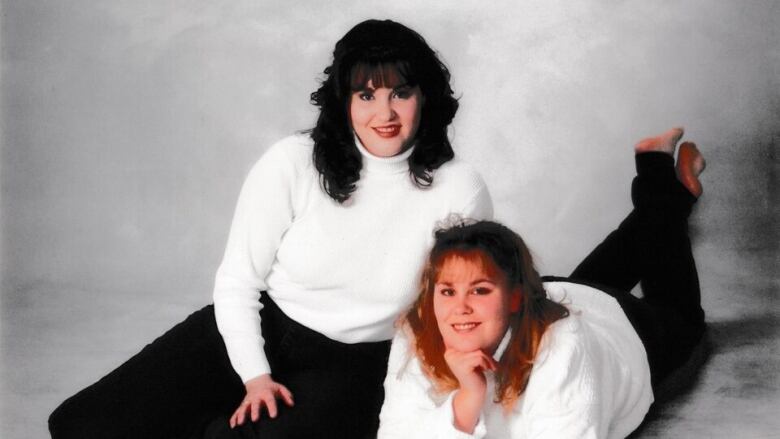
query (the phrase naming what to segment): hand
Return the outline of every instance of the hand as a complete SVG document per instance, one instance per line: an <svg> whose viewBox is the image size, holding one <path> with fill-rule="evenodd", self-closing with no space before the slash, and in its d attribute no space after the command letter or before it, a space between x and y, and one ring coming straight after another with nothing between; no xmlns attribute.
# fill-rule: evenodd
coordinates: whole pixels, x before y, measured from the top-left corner
<svg viewBox="0 0 780 439"><path fill-rule="evenodd" d="M249 412L253 423L259 419L261 410L264 405L267 409L270 417L275 418L277 414L276 399L278 395L290 408L294 405L292 394L285 386L276 382L272 379L270 374L264 374L250 380L245 383L246 395L243 401L236 410L230 419L230 427L233 428L237 425L242 425L245 420L247 412Z"/></svg>
<svg viewBox="0 0 780 439"><path fill-rule="evenodd" d="M471 434L478 423L482 407L485 401L486 381L484 370L496 370L497 364L493 358L480 350L469 352L461 352L449 349L444 352L444 359L459 382L459 388L454 397L452 406L455 427L461 431Z"/></svg>
<svg viewBox="0 0 780 439"><path fill-rule="evenodd" d="M447 349L444 354L444 359L458 381L460 389L466 390L473 393L484 393L486 388L486 382L484 370L490 370L495 371L497 367L497 362L490 356L486 354L481 350L469 352L462 352L450 349Z"/></svg>

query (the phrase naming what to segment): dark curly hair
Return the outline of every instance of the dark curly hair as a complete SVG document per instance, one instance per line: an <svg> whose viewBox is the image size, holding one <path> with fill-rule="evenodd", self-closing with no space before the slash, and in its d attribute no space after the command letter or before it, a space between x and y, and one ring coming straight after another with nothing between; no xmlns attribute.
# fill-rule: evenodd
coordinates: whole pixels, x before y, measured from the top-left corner
<svg viewBox="0 0 780 439"><path fill-rule="evenodd" d="M313 162L321 177L322 189L339 204L345 202L355 190L362 166L362 158L354 142L354 136L348 118L351 93L363 88L370 78L376 88L395 78L410 86L419 86L424 97L418 130L415 137L416 145L408 160L410 176L418 187L429 187L433 181L433 171L455 156L447 136L447 129L459 107L449 83L451 73L419 34L403 25L390 20L367 20L356 25L336 44L331 65L324 70L325 77L319 89L311 94L311 102L320 108L320 113L315 127L309 133L314 142Z"/></svg>

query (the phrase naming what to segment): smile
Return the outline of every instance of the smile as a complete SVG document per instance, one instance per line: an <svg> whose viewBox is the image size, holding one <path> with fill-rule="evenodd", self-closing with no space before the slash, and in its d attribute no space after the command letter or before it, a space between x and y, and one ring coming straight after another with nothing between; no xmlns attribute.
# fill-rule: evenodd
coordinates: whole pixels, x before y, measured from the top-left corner
<svg viewBox="0 0 780 439"><path fill-rule="evenodd" d="M466 323L461 323L453 324L451 325L453 329L457 332L469 332L481 324L479 323L473 322L470 322Z"/></svg>
<svg viewBox="0 0 780 439"><path fill-rule="evenodd" d="M401 125L390 125L392 126L377 127L373 127L373 130L381 137L385 138L389 138L394 137L400 133Z"/></svg>

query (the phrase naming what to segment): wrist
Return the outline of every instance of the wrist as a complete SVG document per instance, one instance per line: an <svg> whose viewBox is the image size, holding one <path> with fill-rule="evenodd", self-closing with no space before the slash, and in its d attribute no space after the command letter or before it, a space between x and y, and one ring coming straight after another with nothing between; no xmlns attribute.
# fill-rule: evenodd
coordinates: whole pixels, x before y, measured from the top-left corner
<svg viewBox="0 0 780 439"><path fill-rule="evenodd" d="M454 426L459 430L471 434L474 430L480 418L482 407L484 403L486 393L484 389L461 389L457 390L453 398L452 403Z"/></svg>
<svg viewBox="0 0 780 439"><path fill-rule="evenodd" d="M464 380L458 383L459 387L458 390L466 393L470 396L476 397L477 396L484 396L487 390L487 384L484 379L472 379L470 380Z"/></svg>

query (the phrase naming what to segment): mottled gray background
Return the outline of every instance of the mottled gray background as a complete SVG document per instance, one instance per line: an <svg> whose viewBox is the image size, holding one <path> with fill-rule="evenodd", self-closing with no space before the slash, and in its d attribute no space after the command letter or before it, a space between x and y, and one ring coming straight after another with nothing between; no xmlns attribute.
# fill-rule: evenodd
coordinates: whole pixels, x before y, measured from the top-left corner
<svg viewBox="0 0 780 439"><path fill-rule="evenodd" d="M0 401L2 438L46 437L45 417L62 399L104 374L160 332L210 300L213 275L220 260L238 190L249 167L274 140L312 125L317 112L307 103L336 40L358 21L376 16L396 19L419 31L450 66L461 106L451 133L457 153L477 166L491 188L498 217L528 237L545 273L566 274L629 210L628 186L633 175L631 145L640 138L682 124L687 138L697 141L709 164L703 178L705 193L692 220L706 309L714 338L714 354L693 391L669 405L645 433L646 437L780 437L778 301L780 254L778 182L778 136L780 132L780 5L775 1L464 1L327 2L187 1L4 1L0 5L0 130L0 210L2 288L0 296Z"/></svg>

